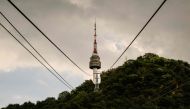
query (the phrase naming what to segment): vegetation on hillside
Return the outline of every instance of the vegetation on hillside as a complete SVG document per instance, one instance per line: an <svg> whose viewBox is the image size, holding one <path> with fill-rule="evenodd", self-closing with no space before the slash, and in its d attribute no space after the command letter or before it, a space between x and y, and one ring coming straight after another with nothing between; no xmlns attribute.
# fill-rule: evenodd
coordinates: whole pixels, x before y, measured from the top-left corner
<svg viewBox="0 0 190 109"><path fill-rule="evenodd" d="M2 109L190 109L190 65L186 62L181 61L179 60L167 59L151 53L148 53L143 56L138 57L136 60L128 60L121 66L117 68L113 69L103 72L101 76L102 80L100 87L101 88L99 92L93 92L94 85L90 79L86 81L74 90L70 92L65 91L59 94L58 99L50 97L43 101L39 101L36 103L26 102L22 105L16 104L11 104Z"/></svg>

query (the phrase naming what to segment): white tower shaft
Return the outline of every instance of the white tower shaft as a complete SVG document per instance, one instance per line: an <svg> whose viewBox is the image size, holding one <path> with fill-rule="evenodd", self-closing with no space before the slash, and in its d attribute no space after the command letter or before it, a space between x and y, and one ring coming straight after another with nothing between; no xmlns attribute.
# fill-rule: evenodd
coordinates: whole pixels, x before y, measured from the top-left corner
<svg viewBox="0 0 190 109"><path fill-rule="evenodd" d="M101 82L100 73L99 73L97 68L93 68L93 82L95 85L94 91L97 92L99 90L99 86L100 82Z"/></svg>

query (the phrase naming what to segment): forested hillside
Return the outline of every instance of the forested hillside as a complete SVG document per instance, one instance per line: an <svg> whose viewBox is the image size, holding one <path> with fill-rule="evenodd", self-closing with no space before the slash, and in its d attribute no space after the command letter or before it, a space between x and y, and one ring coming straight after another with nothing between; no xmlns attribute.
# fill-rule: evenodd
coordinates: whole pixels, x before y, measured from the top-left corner
<svg viewBox="0 0 190 109"><path fill-rule="evenodd" d="M167 59L151 53L148 53L143 56L138 57L136 60L127 60L123 65L113 69L103 72L101 76L102 80L99 92L93 92L94 85L90 79L86 81L74 90L70 92L65 91L59 94L59 97L57 98L50 97L43 101L39 101L36 103L26 102L22 105L16 104L11 104L4 109L190 109L190 65L186 62L181 61L179 60Z"/></svg>

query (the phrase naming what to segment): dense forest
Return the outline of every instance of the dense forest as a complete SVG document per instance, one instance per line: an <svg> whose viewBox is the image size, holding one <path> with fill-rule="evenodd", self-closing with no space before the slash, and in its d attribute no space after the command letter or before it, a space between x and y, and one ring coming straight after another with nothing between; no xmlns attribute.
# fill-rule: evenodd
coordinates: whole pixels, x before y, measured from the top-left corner
<svg viewBox="0 0 190 109"><path fill-rule="evenodd" d="M93 90L94 86L91 80L87 80L82 84L74 90L70 92L65 91L59 94L58 98L50 97L43 101L39 101L35 103L27 102L21 105L17 104L11 104L6 107L1 109L190 109L190 65L186 62L179 60L167 59L151 53L147 53L143 56L139 56L136 60L127 60L123 65L113 69L106 71L101 74L102 81L100 87L100 92L94 92Z"/></svg>

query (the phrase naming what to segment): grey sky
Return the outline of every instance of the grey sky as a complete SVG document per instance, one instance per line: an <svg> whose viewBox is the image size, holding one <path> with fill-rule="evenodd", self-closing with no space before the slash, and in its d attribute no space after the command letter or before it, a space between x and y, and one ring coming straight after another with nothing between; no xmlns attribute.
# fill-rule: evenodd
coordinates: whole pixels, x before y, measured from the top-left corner
<svg viewBox="0 0 190 109"><path fill-rule="evenodd" d="M92 52L94 18L96 17L97 21L98 47L98 51L100 55L102 63L102 70L107 70L130 42L153 13L161 3L163 0L11 0L27 15L39 26L41 30L45 32L51 39L77 63L88 72L92 74L92 70L88 69L89 58ZM34 102L37 100L42 100L49 96L56 96L62 91L67 89L61 84L34 59L4 30L0 27L0 102L0 107L5 106L10 103L22 103L30 100ZM152 52L168 58L178 59L190 62L190 42L190 0L168 0L166 3L131 47L125 54L116 66L120 65L127 59L134 59L138 56L142 55L147 52ZM87 79L92 78L83 74L64 57L29 23L5 0L0 0L0 9L13 23L47 59L73 86L77 86ZM2 17L0 17L0 21L19 38L18 34L14 31Z"/></svg>

